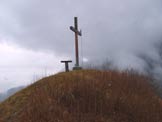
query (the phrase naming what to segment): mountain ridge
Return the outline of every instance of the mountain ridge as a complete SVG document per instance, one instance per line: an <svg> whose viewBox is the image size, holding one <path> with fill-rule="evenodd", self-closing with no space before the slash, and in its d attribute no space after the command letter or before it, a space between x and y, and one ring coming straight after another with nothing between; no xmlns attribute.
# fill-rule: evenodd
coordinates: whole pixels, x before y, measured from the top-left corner
<svg viewBox="0 0 162 122"><path fill-rule="evenodd" d="M9 89L5 92L0 93L0 102L4 101L6 99L14 94L24 88L26 87L24 86L17 86L19 87L14 87Z"/></svg>
<svg viewBox="0 0 162 122"><path fill-rule="evenodd" d="M12 96L0 104L0 117L2 122L53 122L57 121L66 122L78 122L83 121L100 122L98 121L107 122L159 122L162 120L162 103L161 99L155 92L153 88L149 83L149 78L129 71L122 72L114 71L85 70L79 71L74 71L66 73L59 73L55 75L44 78L24 89Z"/></svg>

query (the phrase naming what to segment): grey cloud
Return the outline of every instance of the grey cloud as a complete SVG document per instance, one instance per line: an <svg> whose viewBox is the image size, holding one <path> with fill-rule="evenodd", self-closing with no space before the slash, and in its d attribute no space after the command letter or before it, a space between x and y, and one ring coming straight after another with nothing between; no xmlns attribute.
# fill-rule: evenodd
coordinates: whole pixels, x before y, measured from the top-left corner
<svg viewBox="0 0 162 122"><path fill-rule="evenodd" d="M146 60L138 55L144 55L150 58L154 58L154 60L158 61L162 58L159 58L159 52L154 46L154 44L162 42L161 31L162 33L162 13L161 15L162 7L162 2L159 0L138 0L134 1L126 0L101 0L103 1L95 0L48 0L44 1L40 0L15 0L11 1L7 0L2 2L1 6L3 11L0 12L1 17L0 24L1 28L0 30L2 38L7 38L8 40L18 44L26 48L29 48L35 50L49 50L54 53L60 55L67 55L73 58L74 50L74 40L73 33L69 31L69 26L73 24L73 17L78 15L80 27L83 31L83 42L84 56L91 60L104 60L107 58L109 58L115 62L117 66L122 67L133 67L137 69L144 70L148 64Z"/></svg>

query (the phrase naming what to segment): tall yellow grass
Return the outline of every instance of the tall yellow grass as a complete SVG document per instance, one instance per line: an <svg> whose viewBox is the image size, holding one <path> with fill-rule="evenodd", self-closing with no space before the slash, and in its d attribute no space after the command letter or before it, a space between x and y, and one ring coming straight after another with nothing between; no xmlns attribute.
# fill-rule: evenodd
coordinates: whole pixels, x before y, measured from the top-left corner
<svg viewBox="0 0 162 122"><path fill-rule="evenodd" d="M33 90L23 108L15 120L15 121L20 122L162 122L162 107L161 100L155 93L153 88L149 83L150 79L144 76L128 71L122 72L112 71L83 70L85 71L75 71L67 73L62 73L52 76L43 79L36 83L32 85Z"/></svg>

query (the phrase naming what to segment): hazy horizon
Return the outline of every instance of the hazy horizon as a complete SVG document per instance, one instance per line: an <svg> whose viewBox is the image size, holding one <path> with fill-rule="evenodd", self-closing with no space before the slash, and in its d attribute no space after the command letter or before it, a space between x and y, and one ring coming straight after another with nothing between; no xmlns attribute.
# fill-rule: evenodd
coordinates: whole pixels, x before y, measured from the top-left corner
<svg viewBox="0 0 162 122"><path fill-rule="evenodd" d="M40 76L45 74L45 72L49 74L55 73L65 68L64 65L60 63L61 60L70 59L75 63L74 56L74 34L69 30L69 26L73 25L73 20L74 16L77 16L79 20L79 29L82 29L83 34L82 38L79 38L80 48L83 53L79 55L88 63L103 62L106 60L112 61L114 66L120 69L133 68L141 72L147 72L160 79L162 75L162 35L161 37L162 29L162 1L158 0L138 0L134 1L126 0L104 0L100 1L98 0L94 1L90 0L48 0L44 1L36 0L2 0L0 3L0 58L1 56L0 65L0 91L3 91L12 87L19 86L31 83L36 75Z"/></svg>

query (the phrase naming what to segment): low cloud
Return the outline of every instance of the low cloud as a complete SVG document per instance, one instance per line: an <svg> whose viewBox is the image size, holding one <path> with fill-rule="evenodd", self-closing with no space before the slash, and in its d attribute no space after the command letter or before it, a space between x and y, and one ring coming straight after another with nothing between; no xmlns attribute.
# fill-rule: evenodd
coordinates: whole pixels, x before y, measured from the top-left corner
<svg viewBox="0 0 162 122"><path fill-rule="evenodd" d="M74 40L73 33L69 30L69 26L73 24L73 17L78 15L79 19L79 28L81 28L83 32L82 40L83 50L84 57L91 61L104 61L105 59L109 59L113 61L115 65L121 68L128 68L132 67L141 71L151 70L155 73L161 71L161 60L162 58L159 53L161 49L155 44L162 44L162 39L161 35L162 31L162 13L161 15L162 7L162 2L159 0L138 0L134 1L126 0L104 0L100 1L86 0L48 0L44 1L38 0L14 0L12 1L6 0L1 2L0 7L1 8L0 15L1 18L0 23L1 28L0 29L1 35L0 33L1 38L17 44L23 48L40 51L48 51L57 55L66 56L74 59ZM152 69L150 66L150 62L153 67Z"/></svg>
<svg viewBox="0 0 162 122"><path fill-rule="evenodd" d="M62 63L58 63L58 60L60 60L64 57L58 57L48 52L42 52L38 51L28 50L15 46L3 43L4 44L0 44L0 54L1 58L0 63L0 92L1 92L8 89L12 87L20 86L24 85L28 85L34 82L40 78L53 74L61 70L64 67L60 64Z"/></svg>

